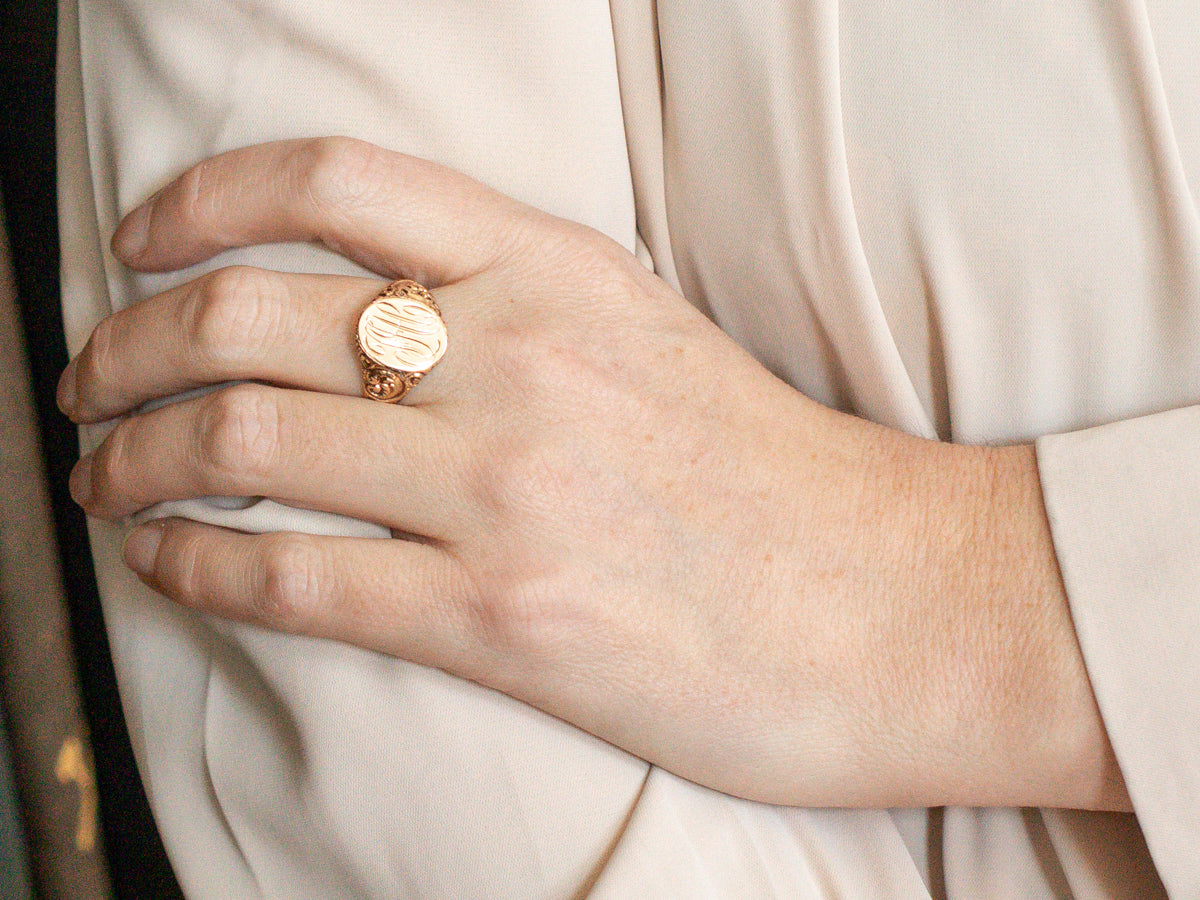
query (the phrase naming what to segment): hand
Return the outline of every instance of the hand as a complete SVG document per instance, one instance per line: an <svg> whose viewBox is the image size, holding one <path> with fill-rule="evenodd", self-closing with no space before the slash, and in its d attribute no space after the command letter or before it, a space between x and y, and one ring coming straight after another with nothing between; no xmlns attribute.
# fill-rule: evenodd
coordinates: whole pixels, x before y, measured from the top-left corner
<svg viewBox="0 0 1200 900"><path fill-rule="evenodd" d="M823 408L777 380L625 251L589 229L534 211L440 167L341 138L258 146L213 158L190 171L124 219L113 249L129 266L146 271L178 270L230 247L289 240L318 240L382 276L383 281L227 268L160 294L106 319L62 378L59 403L78 422L128 416L73 474L73 494L91 514L116 520L162 500L214 494L259 496L368 519L392 528L394 540L242 534L177 519L138 527L126 543L126 562L156 589L190 607L271 627L343 640L450 671L506 692L695 781L748 798L807 805L1050 804L1120 806L1123 794L1074 639L1042 511L1031 448L963 448L923 441ZM362 400L352 337L358 313L387 281L404 275L432 287L451 335L448 354L399 407ZM142 413L143 401L233 379L249 382Z"/></svg>

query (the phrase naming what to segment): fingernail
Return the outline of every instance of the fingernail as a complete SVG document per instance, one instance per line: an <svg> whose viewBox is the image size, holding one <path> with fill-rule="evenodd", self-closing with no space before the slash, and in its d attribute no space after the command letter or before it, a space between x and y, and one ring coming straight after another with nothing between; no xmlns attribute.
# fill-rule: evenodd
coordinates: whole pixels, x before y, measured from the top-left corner
<svg viewBox="0 0 1200 900"><path fill-rule="evenodd" d="M69 480L69 489L72 499L80 506L86 508L92 501L91 484L91 477L92 459L90 455L81 458L72 471Z"/></svg>
<svg viewBox="0 0 1200 900"><path fill-rule="evenodd" d="M73 413L78 401L76 389L76 378L75 373L76 367L75 360L71 360L61 375L57 389L57 404L60 410L69 417Z"/></svg>
<svg viewBox="0 0 1200 900"><path fill-rule="evenodd" d="M136 259L146 248L148 241L148 227L150 215L150 200L132 212L121 222L113 238L112 247L115 256L127 262Z"/></svg>
<svg viewBox="0 0 1200 900"><path fill-rule="evenodd" d="M161 542L164 526L160 520L136 527L128 536L123 547L122 556L127 566L140 576L150 576L153 572L158 549Z"/></svg>

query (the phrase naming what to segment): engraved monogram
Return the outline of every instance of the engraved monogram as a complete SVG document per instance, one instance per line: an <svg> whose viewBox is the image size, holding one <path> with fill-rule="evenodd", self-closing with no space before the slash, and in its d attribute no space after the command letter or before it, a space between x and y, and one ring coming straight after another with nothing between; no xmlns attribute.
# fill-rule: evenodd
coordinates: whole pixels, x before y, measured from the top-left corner
<svg viewBox="0 0 1200 900"><path fill-rule="evenodd" d="M418 300L404 297L400 298L382 298L375 301L362 316L359 326L359 341L364 351L377 363L387 367L410 372L426 371L440 359L446 348L446 331L441 319L433 309Z"/></svg>
<svg viewBox="0 0 1200 900"><path fill-rule="evenodd" d="M439 310L431 295L417 282L402 280L392 284L363 311L358 324L358 344L365 396L386 402L397 402L441 359L447 348L447 332Z"/></svg>

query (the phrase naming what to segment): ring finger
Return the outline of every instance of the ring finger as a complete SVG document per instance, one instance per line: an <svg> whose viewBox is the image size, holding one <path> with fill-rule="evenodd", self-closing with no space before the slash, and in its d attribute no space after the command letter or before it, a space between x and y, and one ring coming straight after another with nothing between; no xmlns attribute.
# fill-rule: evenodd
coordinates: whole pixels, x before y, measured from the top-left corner
<svg viewBox="0 0 1200 900"><path fill-rule="evenodd" d="M102 421L123 414L150 400L229 380L254 380L320 392L356 396L361 393L361 377L353 346L357 317L385 283L369 278L284 273L241 266L221 269L122 310L100 323L79 355L64 372L59 389L60 406L77 422ZM429 400L428 387L419 396Z"/></svg>

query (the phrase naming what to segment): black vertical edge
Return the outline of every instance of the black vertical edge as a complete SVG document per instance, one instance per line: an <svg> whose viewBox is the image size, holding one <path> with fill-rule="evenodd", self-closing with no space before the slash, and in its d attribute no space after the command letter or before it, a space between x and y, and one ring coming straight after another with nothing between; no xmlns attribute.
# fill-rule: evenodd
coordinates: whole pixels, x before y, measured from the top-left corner
<svg viewBox="0 0 1200 900"><path fill-rule="evenodd" d="M67 484L70 471L78 455L76 430L54 406L56 379L67 361L60 302L55 170L54 73L57 16L55 0L0 0L0 177L16 284L54 513L83 702L94 748L102 830L116 898L134 900L182 898L148 805L136 766L119 699L82 512L70 501Z"/></svg>

